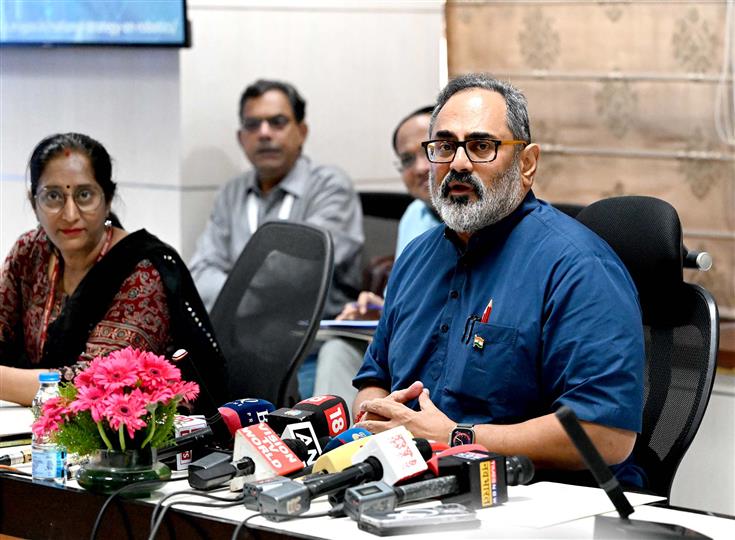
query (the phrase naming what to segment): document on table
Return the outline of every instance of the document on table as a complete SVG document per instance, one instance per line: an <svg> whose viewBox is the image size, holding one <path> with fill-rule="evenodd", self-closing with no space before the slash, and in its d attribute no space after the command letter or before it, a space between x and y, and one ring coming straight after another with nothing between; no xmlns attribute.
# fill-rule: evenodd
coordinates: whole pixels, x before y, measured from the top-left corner
<svg viewBox="0 0 735 540"><path fill-rule="evenodd" d="M378 320L370 320L366 321L360 320L321 320L318 334L318 338L323 340L332 337L344 337L366 341L370 342L378 324Z"/></svg>
<svg viewBox="0 0 735 540"><path fill-rule="evenodd" d="M17 404L5 401L0 401L0 448L4 447L28 444L31 442L30 428L33 421L33 416L29 407L25 407Z"/></svg>

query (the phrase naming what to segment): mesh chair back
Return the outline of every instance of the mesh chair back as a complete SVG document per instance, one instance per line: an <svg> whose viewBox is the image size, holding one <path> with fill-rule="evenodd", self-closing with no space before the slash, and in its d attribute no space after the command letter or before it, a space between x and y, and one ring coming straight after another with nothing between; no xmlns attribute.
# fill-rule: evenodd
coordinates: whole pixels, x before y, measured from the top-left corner
<svg viewBox="0 0 735 540"><path fill-rule="evenodd" d="M234 398L256 397L266 399L278 406L291 406L299 399L296 376L297 368L310 348L319 324L333 270L333 250L331 238L326 231L309 225L283 221L265 223L254 234L239 257L217 299L211 313L211 320L227 365L230 395Z"/></svg>
<svg viewBox="0 0 735 540"><path fill-rule="evenodd" d="M414 200L408 193L384 192L360 192L360 197L363 215L363 229L365 237L362 258L362 290L370 291L382 296L393 264L399 222L409 204Z"/></svg>
<svg viewBox="0 0 735 540"><path fill-rule="evenodd" d="M683 282L682 268L683 254L681 224L675 209L664 201L650 197L626 196L597 201L580 211L577 218L608 242L627 267L637 287L642 308L646 355L644 394L643 429L637 439L633 454L648 476L650 491L668 498L675 473L700 425L708 403L714 381L719 337L719 319L716 305L710 293L700 286Z"/></svg>

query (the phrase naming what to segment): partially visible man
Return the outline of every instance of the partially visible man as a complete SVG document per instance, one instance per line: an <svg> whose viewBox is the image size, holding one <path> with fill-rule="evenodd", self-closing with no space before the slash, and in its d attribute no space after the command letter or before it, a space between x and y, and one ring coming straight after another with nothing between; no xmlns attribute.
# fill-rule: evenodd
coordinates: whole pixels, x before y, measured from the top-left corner
<svg viewBox="0 0 735 540"><path fill-rule="evenodd" d="M359 287L359 264L363 241L361 205L349 177L337 167L313 164L301 151L309 130L305 121L305 101L291 84L279 81L259 80L246 88L240 99L239 112L241 127L237 132L238 142L254 168L233 179L221 189L190 264L191 273L207 309L211 310L228 274L245 246L258 227L267 221L284 220L302 222L322 227L330 232L334 243L334 276L325 308L325 316L334 316Z"/></svg>
<svg viewBox="0 0 735 540"><path fill-rule="evenodd" d="M645 485L643 471L628 459L642 423L642 379L644 356L641 315L634 284L622 263L609 246L587 228L535 198L532 189L541 150L531 140L525 97L515 87L484 75L470 74L452 80L440 95L432 119L429 140L423 143L431 163L431 198L446 226L423 235L409 246L392 270L382 317L354 384L360 389L353 408L363 420L357 424L375 433L402 424L416 436L459 444L473 440L503 455L529 455L538 469L579 470L585 466L552 412L564 404L573 409L608 464L619 464L618 475L626 484Z"/></svg>
<svg viewBox="0 0 735 540"><path fill-rule="evenodd" d="M392 137L392 145L397 157L397 166L408 192L416 199L408 206L399 223L395 255L396 259L412 240L441 223L431 204L429 189L429 163L420 143L427 137L433 105L420 108L406 116L397 124ZM314 391L315 395L328 394L338 394L351 403L357 395L351 382L361 365L367 344L365 341L348 339L333 339L326 342L319 351ZM365 320L378 319L382 310L383 297L368 291L363 291L359 296L357 301L346 304L337 318L345 320Z"/></svg>

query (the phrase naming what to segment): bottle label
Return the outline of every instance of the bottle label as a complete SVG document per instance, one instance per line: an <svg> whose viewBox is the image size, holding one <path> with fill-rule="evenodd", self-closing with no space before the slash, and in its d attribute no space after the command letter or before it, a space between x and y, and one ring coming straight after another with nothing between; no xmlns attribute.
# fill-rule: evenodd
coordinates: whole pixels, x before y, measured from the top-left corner
<svg viewBox="0 0 735 540"><path fill-rule="evenodd" d="M32 450L32 478L45 480L43 479L63 480L65 477L65 452L59 449L45 449L41 450Z"/></svg>

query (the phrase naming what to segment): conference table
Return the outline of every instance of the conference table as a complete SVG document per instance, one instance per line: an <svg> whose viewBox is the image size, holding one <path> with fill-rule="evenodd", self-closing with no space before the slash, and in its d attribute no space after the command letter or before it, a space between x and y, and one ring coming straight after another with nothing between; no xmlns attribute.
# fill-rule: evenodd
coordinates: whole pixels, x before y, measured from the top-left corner
<svg viewBox="0 0 735 540"><path fill-rule="evenodd" d="M399 539L455 540L489 538L593 538L601 516L616 516L613 505L601 489L546 482L540 482L525 486L508 486L509 501L501 505L476 511L482 526L477 529L440 531L392 537ZM68 539L89 538L98 514L108 497L83 490L73 479L59 487L34 482L29 478L2 472L0 476L0 539L5 537ZM224 508L209 508L198 506L204 500L189 492L167 499L166 503L176 503L168 511L156 538L165 539L230 539L238 524L256 513L240 505ZM357 523L349 518L315 517L310 519L300 518L276 523L256 515L251 518L237 537L269 540L292 539L364 540L378 537L357 528ZM176 473L181 479L164 485L147 499L114 499L101 519L97 538L148 538L152 513L158 500L170 494L191 490L184 473ZM650 495L627 493L635 510L630 520L655 521L684 526L715 539L735 539L735 519L660 505L663 498ZM321 514L332 508L324 497L314 501L308 514ZM11 408L0 407L0 426L11 417ZM30 464L16 465L19 471L30 472ZM440 503L432 501L414 507L430 507ZM236 496L225 491L221 496ZM9 450L0 447L0 455Z"/></svg>

